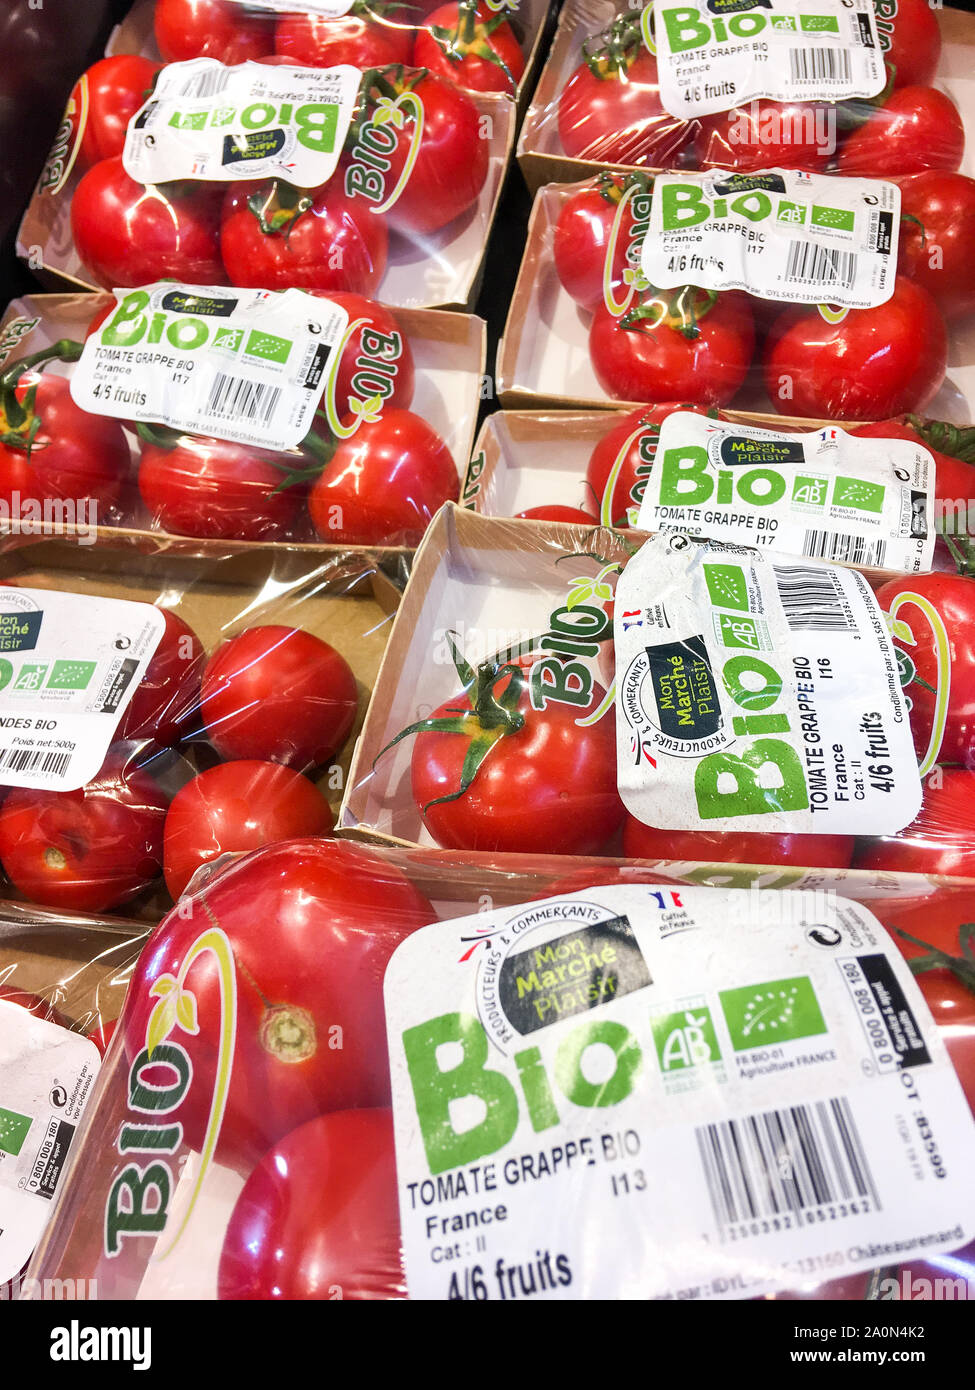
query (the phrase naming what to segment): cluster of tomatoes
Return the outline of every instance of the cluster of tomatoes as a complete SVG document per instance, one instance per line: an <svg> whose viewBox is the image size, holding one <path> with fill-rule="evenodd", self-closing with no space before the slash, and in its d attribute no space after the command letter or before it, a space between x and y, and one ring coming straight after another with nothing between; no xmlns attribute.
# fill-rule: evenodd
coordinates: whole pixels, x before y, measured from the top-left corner
<svg viewBox="0 0 975 1390"><path fill-rule="evenodd" d="M120 906L156 884L161 874L175 900L198 869L227 852L246 850L290 835L329 833L334 822L329 805L308 775L328 765L347 741L359 707L356 679L346 659L328 643L304 629L278 624L252 626L225 640L208 656L199 638L182 618L167 608L162 638L121 719L101 769L91 781L73 792L8 787L0 805L0 863L8 883L31 901L54 908L100 913Z"/></svg>
<svg viewBox="0 0 975 1390"><path fill-rule="evenodd" d="M680 398L715 407L730 405L760 374L768 402L782 415L851 420L873 420L926 409L944 383L949 357L948 324L975 311L975 263L970 252L975 228L975 180L961 174L932 171L901 179L902 199L898 269L891 298L876 307L824 314L817 305L782 305L735 290L719 292L688 286L661 291L633 273L641 239L630 201L618 210L627 188L636 182L653 196L648 176L606 173L569 195L563 202L554 229L552 256L562 288L591 316L588 340L592 368L602 388L613 398L657 403ZM626 309L610 307L609 294Z"/></svg>
<svg viewBox="0 0 975 1390"><path fill-rule="evenodd" d="M746 174L774 167L875 177L959 168L964 150L964 126L953 101L933 85L941 52L941 36L936 15L926 0L898 0L895 17L889 24L890 43L885 53L888 82L883 94L873 100L835 103L755 101L744 107L685 121L667 113L660 100L657 59L647 49L641 29L641 10L629 10L583 46L583 59L564 85L556 103L559 141L568 156L593 162L659 168L722 169Z"/></svg>
<svg viewBox="0 0 975 1390"><path fill-rule="evenodd" d="M243 541L322 540L338 545L416 545L437 508L458 495L458 470L446 442L411 408L415 387L414 359L409 342L390 310L359 295L332 292L327 298L344 309L353 328L327 388L340 423L350 426L353 406L360 406L359 427L340 439L330 430L323 407L299 449L281 452L155 426L129 425L84 411L72 398L68 379L43 368L57 357L72 359L81 347L69 342L10 365L0 378L0 409L6 426L0 444L0 496L13 509L15 497L93 506L100 521L150 526L170 534L206 539ZM89 337L115 310L114 302L97 312L88 328Z"/></svg>

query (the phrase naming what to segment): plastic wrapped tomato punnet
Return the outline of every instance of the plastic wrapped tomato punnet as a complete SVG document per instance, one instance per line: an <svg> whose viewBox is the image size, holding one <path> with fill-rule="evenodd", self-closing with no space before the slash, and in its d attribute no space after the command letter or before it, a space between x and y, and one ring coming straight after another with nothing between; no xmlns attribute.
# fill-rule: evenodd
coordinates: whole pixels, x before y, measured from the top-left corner
<svg viewBox="0 0 975 1390"><path fill-rule="evenodd" d="M0 894L57 909L103 913L113 911L158 920L180 894L197 868L220 856L293 834L329 834L342 796L351 748L379 665L398 592L386 575L328 551L270 550L233 555L214 543L197 554L88 546L37 537L0 557L0 622L8 636L0 676L4 735L0 755Z"/></svg>
<svg viewBox="0 0 975 1390"><path fill-rule="evenodd" d="M745 174L779 166L873 177L961 168L968 118L965 90L971 22L966 14L930 8L925 0L874 0L846 8L831 4L800 25L798 5L783 0L759 14L750 11L717 17L697 0L631 8L602 0L568 0L523 128L517 152L530 186L579 178L605 163L652 169L726 169ZM759 60L750 57L750 44L765 48Z"/></svg>
<svg viewBox="0 0 975 1390"><path fill-rule="evenodd" d="M102 148L85 138L97 104L90 91L74 95L20 230L17 252L45 271L84 288L131 287L161 279L277 290L290 288L362 294L398 307L467 307L472 300L514 130L515 106L511 97L466 90L424 68L386 62L361 72L346 61L324 68L258 58L229 65L205 56L167 65L147 80L143 69L131 79L144 100L125 104Z"/></svg>
<svg viewBox="0 0 975 1390"><path fill-rule="evenodd" d="M581 184L545 186L536 196L526 248L499 356L499 390L505 406L600 407L610 403L664 405L679 399L698 406L821 420L875 422L911 412L967 426L975 399L975 373L968 333L975 301L969 250L975 217L975 181L966 175L922 174L894 181L829 179L810 186L791 170L753 176L655 176L606 170ZM890 230L870 250L854 231L841 246L834 232L800 228L795 235L785 218L789 203L804 211L841 202L828 216L833 226L866 227L871 217ZM749 237L765 244L760 272ZM711 282L754 285L753 291L712 287ZM721 277L714 270L713 255L732 267ZM710 287L676 283L695 274ZM671 234L670 210L679 205L677 231ZM873 199L889 203L878 216ZM884 278L867 287L864 275Z"/></svg>
<svg viewBox="0 0 975 1390"><path fill-rule="evenodd" d="M639 1164L665 1184L698 1175L673 1205L708 1227L734 1224L740 1241L699 1296L855 1299L898 1296L910 1259L910 1297L932 1297L935 1278L971 1278L971 1195L958 1185L973 1103L972 889L933 889L910 875L884 893L842 883L839 892L761 892L695 887L637 865L539 856L498 856L473 866L461 856L296 838L218 865L155 930L139 961L93 1103L72 1153L62 1199L27 1274L30 1280L83 1279L103 1298L342 1299L580 1297L612 1287L617 1296L658 1296L662 1265L678 1281L688 1246L615 1204L626 1223L609 1269L600 1264L606 1218L598 1195L623 1158L598 1136L612 1116L642 1146ZM804 1124L764 1130L769 1143L738 1150L781 1198L778 1245L755 1252L747 1218L766 1215L719 1196L720 1166L737 1162L718 1132L755 1106L755 1021L747 1012L733 1043L750 1090L707 1087L715 1109L710 1164L691 1143L686 1164L664 1163L658 1150L681 1125L667 1080L686 1079L730 1044L714 1019L747 1001L760 909L776 917L775 938L791 940L790 973L802 962L815 977L777 981L793 989L778 1019L784 1053L803 1052L808 1062L756 1087ZM532 1069L519 1073L475 1017L473 1000L491 960L506 952L530 995L554 986L531 974L520 947L607 952L601 977L617 980L634 937L664 912L680 914L686 930L648 941L650 973L627 979L639 1016L626 1059L644 1055L637 1086L590 1081L600 1099L569 1083L570 1061L621 1029L619 1001L573 1011L530 1032ZM864 1131L862 1092L869 1063L871 1101L917 1075L928 1103L951 1108L937 1182L915 1172L911 1201L893 1201L886 1187L901 1148L876 1144L897 1119L886 1102ZM846 930L856 933L866 998L881 983L912 1031L887 1052L883 1024L842 1026L855 1003L831 954ZM711 932L707 983L697 965L695 1016L664 1012L673 981L657 964L689 939L687 912ZM848 1241L801 1284L788 1272L818 1237L813 1209L835 1197ZM479 1231L475 1259L451 1233L462 1229L477 1166L495 1222ZM438 1076L454 1101L491 1088L495 1118L458 1132ZM438 1073L425 1056L458 1020L466 1016L465 1066ZM546 1261L534 1232L516 1231L515 1210L549 1203ZM736 987L705 1004L715 962ZM592 1165L567 1166L568 1141L598 1150ZM843 1094L824 1103L827 1065L843 1069ZM512 996L501 994L504 1016L524 1021ZM532 1244L522 1268L510 1248L522 1238ZM517 940L496 938L505 921L518 922ZM548 1086L546 1069L558 1046L562 1066ZM776 948L768 936L760 964L770 970ZM574 1212L570 1232L557 1210Z"/></svg>
<svg viewBox="0 0 975 1390"><path fill-rule="evenodd" d="M127 985L148 932L144 925L119 919L111 923L78 913L59 913L5 901L0 906L0 1145L4 1158L0 1167L0 1301L23 1295L26 1264L59 1196L64 1166L84 1111L94 1093L96 1078L122 1010Z"/></svg>
<svg viewBox="0 0 975 1390"><path fill-rule="evenodd" d="M0 502L11 531L43 521L87 538L182 543L186 550L201 542L355 548L386 555L415 546L439 505L458 496L459 476L469 456L480 396L484 324L474 317L413 310L392 311L359 295L255 295L218 286L199 294L164 285L106 295L30 296L11 304L0 328L0 372L6 428L0 448ZM82 371L88 384L79 404L77 375ZM232 349L219 349L221 332Z"/></svg>

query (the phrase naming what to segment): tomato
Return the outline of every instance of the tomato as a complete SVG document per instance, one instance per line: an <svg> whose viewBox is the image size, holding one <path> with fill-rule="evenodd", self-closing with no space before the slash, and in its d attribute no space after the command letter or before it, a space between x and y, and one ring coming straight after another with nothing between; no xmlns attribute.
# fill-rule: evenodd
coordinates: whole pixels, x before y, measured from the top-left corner
<svg viewBox="0 0 975 1390"><path fill-rule="evenodd" d="M422 418L406 410L386 409L377 420L363 424L350 438L339 443L309 495L308 509L317 532L324 539L339 544L416 546L440 505L458 499L459 479L456 465L445 443Z"/></svg>
<svg viewBox="0 0 975 1390"><path fill-rule="evenodd" d="M334 18L319 14L299 13L284 16L278 20L275 32L275 48L278 55L299 66L326 67L349 65L363 70L395 63L409 63L413 42L413 30L407 23L386 18L381 9L374 9L364 0L355 0L348 14Z"/></svg>
<svg viewBox="0 0 975 1390"><path fill-rule="evenodd" d="M498 13L476 0L439 5L424 21L414 40L412 66L426 69L468 90L514 93L524 72L525 62L519 42L503 12Z"/></svg>
<svg viewBox="0 0 975 1390"><path fill-rule="evenodd" d="M728 169L742 174L773 168L799 169L815 173L824 171L836 149L831 107L825 105L805 102L782 103L770 100L757 100L746 106L700 118L699 130L695 138L695 167Z"/></svg>
<svg viewBox="0 0 975 1390"><path fill-rule="evenodd" d="M886 65L894 75L894 88L929 84L934 78L940 60L942 43L940 30L935 9L928 0L887 0L874 0L878 33Z"/></svg>
<svg viewBox="0 0 975 1390"><path fill-rule="evenodd" d="M583 45L583 60L569 77L558 98L558 133L565 152L571 157L603 163L672 167L691 138L693 126L668 114L661 103L656 59L644 48L637 12L631 11L615 20L608 30Z"/></svg>
<svg viewBox="0 0 975 1390"><path fill-rule="evenodd" d="M516 514L514 518L540 521L557 522L572 524L584 524L591 527L597 524L595 517L579 508L556 504L533 507Z"/></svg>
<svg viewBox="0 0 975 1390"><path fill-rule="evenodd" d="M889 581L876 591L879 604L894 620L893 640L897 651L901 682L911 705L911 727L920 763L928 768L936 762L968 765L975 761L975 598L975 580L955 574L938 572ZM938 692L948 685L944 714L938 715Z"/></svg>
<svg viewBox="0 0 975 1390"><path fill-rule="evenodd" d="M90 1041L94 1043L101 1058L105 1058L117 1028L118 1019L107 1022L101 1019L86 1035Z"/></svg>
<svg viewBox="0 0 975 1390"><path fill-rule="evenodd" d="M266 1155L248 1179L229 1219L220 1259L217 1295L222 1299L281 1300L373 1300L405 1297L392 1117L387 1109L369 1109L335 1113L315 1118L285 1137Z"/></svg>
<svg viewBox="0 0 975 1390"><path fill-rule="evenodd" d="M773 833L704 830L698 831L679 831L651 828L628 814L623 831L624 854L629 858L745 864L794 865L829 868L849 868L854 848L854 838L841 835Z"/></svg>
<svg viewBox="0 0 975 1390"><path fill-rule="evenodd" d="M423 71L384 68L372 74L360 93L362 104L359 119L362 134L356 135L346 175L346 191L374 206L392 196L408 159L415 154L413 167L397 198L386 214L392 227L413 237L437 231L456 219L476 202L488 174L489 146L477 107L467 94L447 80ZM371 124L373 116L400 101L409 93L413 94L398 109L403 115L402 123ZM423 106L422 135L414 152L416 124L412 103L415 96ZM381 138L383 171L378 174L375 141Z"/></svg>
<svg viewBox="0 0 975 1390"><path fill-rule="evenodd" d="M942 316L926 291L899 275L891 299L875 308L849 310L838 323L829 323L815 306L790 306L774 322L763 353L766 389L778 413L833 419L870 420L922 409L933 399L944 379L947 366L947 336Z"/></svg>
<svg viewBox="0 0 975 1390"><path fill-rule="evenodd" d="M119 157L99 161L80 180L71 203L71 230L78 257L95 280L106 288L143 286L165 277L192 284L223 284L225 279L218 243L221 185L197 184L142 185L129 178Z"/></svg>
<svg viewBox="0 0 975 1390"><path fill-rule="evenodd" d="M0 808L0 860L8 877L29 900L46 906L98 913L120 905L149 885L161 873L163 828L168 801L152 777L111 753L96 776L82 788L72 791L47 791L12 787Z"/></svg>
<svg viewBox="0 0 975 1390"><path fill-rule="evenodd" d="M961 174L934 170L919 174L903 181L898 262L899 270L927 290L947 320L975 313L975 257L970 253L975 240L975 180Z"/></svg>
<svg viewBox="0 0 975 1390"><path fill-rule="evenodd" d="M229 1089L216 1159L247 1171L289 1131L325 1112L389 1105L390 1089L382 990L383 974L392 952L413 930L436 920L436 912L402 873L364 848L339 840L301 839L283 842L243 857L173 909L154 932L138 962L127 993L121 1027L130 1060L144 1048L148 1021L159 996L150 992L162 976L176 977L198 937L215 927L226 934L235 960L236 1022ZM194 1082L180 1105L167 1114L167 1122L183 1124L186 1144L200 1149L211 1105L223 1024L219 969L213 955L204 951L189 966L182 986L195 997L197 1033L175 1030L174 1039L190 1053Z"/></svg>
<svg viewBox="0 0 975 1390"><path fill-rule="evenodd" d="M0 1004L5 1003L12 1004L24 1009L38 1019L65 1027L70 1027L68 1020L64 1017L51 1001L32 992L22 990L9 984L0 984Z"/></svg>
<svg viewBox="0 0 975 1390"><path fill-rule="evenodd" d="M590 458L586 473L587 487L603 523L620 527L635 526L656 452L661 423L674 411L687 411L697 414L707 413L699 406L669 403L651 407L641 407L627 415L598 442Z"/></svg>
<svg viewBox="0 0 975 1390"><path fill-rule="evenodd" d="M280 625L254 626L223 643L209 660L202 678L201 707L207 736L223 759L255 759L283 763L300 770L327 762L342 747L354 723L359 700L355 678L346 660L331 645L302 630Z"/></svg>
<svg viewBox="0 0 975 1390"><path fill-rule="evenodd" d="M165 625L162 637L145 673L123 715L115 736L115 741L150 739L163 746L175 746L198 714L200 685L205 656L203 645L188 624L171 610L163 610Z"/></svg>
<svg viewBox="0 0 975 1390"><path fill-rule="evenodd" d="M866 839L859 843L854 858L854 867L878 871L975 877L975 770L938 767L923 783L923 805L916 819L895 835L879 838Z"/></svg>
<svg viewBox="0 0 975 1390"><path fill-rule="evenodd" d="M156 0L154 26L157 45L165 62L170 63L208 56L229 65L257 59L271 52L273 45L272 22L268 16L257 16L247 12L237 0Z"/></svg>
<svg viewBox="0 0 975 1390"><path fill-rule="evenodd" d="M959 112L950 98L931 86L910 86L897 90L879 107L871 108L867 120L843 140L836 162L841 173L880 177L915 174L929 169L956 171L961 164L965 143L964 129Z"/></svg>
<svg viewBox="0 0 975 1390"><path fill-rule="evenodd" d="M122 155L129 122L149 98L157 74L162 65L133 53L103 58L90 67L73 89L70 100L78 107L82 104L82 83L87 87L87 115L78 154L78 167L86 168L102 160Z"/></svg>
<svg viewBox="0 0 975 1390"><path fill-rule="evenodd" d="M139 464L139 491L155 525L173 534L228 540L278 540L286 535L300 508L304 490L300 484L286 485L291 464L298 470L308 464L299 452L279 454L234 442L200 436L182 435L172 447L144 443Z"/></svg>
<svg viewBox="0 0 975 1390"><path fill-rule="evenodd" d="M528 681L529 657L514 666L485 661L476 673L458 658L458 671L464 688L426 718L399 735L416 734L411 761L412 793L428 831L442 848L466 850L585 854L600 850L622 821L623 809L616 787L615 725L612 708L590 727L577 722L598 710L606 692L594 682L588 703L566 704L547 694L543 709L533 708ZM543 690L554 689L543 673ZM573 683L571 671L565 676L570 687Z"/></svg>
<svg viewBox="0 0 975 1390"><path fill-rule="evenodd" d="M185 890L195 871L226 853L249 851L285 839L328 834L335 821L323 795L306 777L278 763L244 760L224 763L203 772L178 791L169 808L164 830L164 871L167 887L175 901Z"/></svg>
<svg viewBox="0 0 975 1390"><path fill-rule="evenodd" d="M230 283L238 286L282 290L293 287L309 291L342 291L370 295L376 291L385 273L389 235L384 217L374 216L344 193L339 172L323 187L305 193L279 181L230 187L225 197L220 232L220 246Z"/></svg>
<svg viewBox="0 0 975 1390"><path fill-rule="evenodd" d="M14 493L19 494L21 506L26 498L42 502L56 500L95 504L93 511L108 509L117 501L130 464L130 451L123 430L117 421L85 412L72 400L68 379L44 372L26 371L18 377L12 389L0 385L0 496L14 512Z"/></svg>
<svg viewBox="0 0 975 1390"><path fill-rule="evenodd" d="M553 256L557 275L564 290L578 303L591 312L603 302L605 266L621 196L628 182L618 175L602 173L596 187L586 187L573 194L563 203L554 229ZM612 290L619 291L624 282L623 273L630 263L631 235L634 224L631 202L621 214L608 280Z"/></svg>
<svg viewBox="0 0 975 1390"><path fill-rule="evenodd" d="M391 311L376 302L361 295L333 291L324 296L344 308L348 315L350 328L357 325L349 338L341 358L332 391L336 411L340 417L348 414L351 399L364 401L378 395L386 405L408 409L412 402L415 388L415 365L409 342Z"/></svg>
<svg viewBox="0 0 975 1390"><path fill-rule="evenodd" d="M748 296L736 291L719 294L689 286L676 290L643 292L622 318L615 318L604 305L596 309L590 331L589 350L594 372L604 392L617 399L662 402L684 397L712 407L727 404L741 387L753 355L754 327Z"/></svg>

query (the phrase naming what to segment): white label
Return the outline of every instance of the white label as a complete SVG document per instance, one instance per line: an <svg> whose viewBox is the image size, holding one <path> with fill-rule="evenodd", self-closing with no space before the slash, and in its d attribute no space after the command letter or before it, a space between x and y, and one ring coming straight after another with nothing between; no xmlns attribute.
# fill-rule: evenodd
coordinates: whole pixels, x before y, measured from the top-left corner
<svg viewBox="0 0 975 1390"><path fill-rule="evenodd" d="M0 999L0 1285L15 1278L28 1259L50 1217L65 1158L101 1063L93 1042L58 1025L36 1017L20 1006Z"/></svg>
<svg viewBox="0 0 975 1390"><path fill-rule="evenodd" d="M636 525L644 531L681 531L779 552L915 574L931 571L934 548L934 459L926 449L909 441L855 438L834 425L806 434L790 434L714 421L690 412L676 412L663 422Z"/></svg>
<svg viewBox="0 0 975 1390"><path fill-rule="evenodd" d="M260 0L260 9L272 10L290 15L308 15L330 19L344 17L352 8L356 0L291 0ZM235 0L235 3L243 5L252 13L255 7L253 0Z"/></svg>
<svg viewBox="0 0 975 1390"><path fill-rule="evenodd" d="M1 586L0 591L0 784L59 791L79 789L98 773L123 714L155 653L165 628L164 613L150 604L41 590Z"/></svg>
<svg viewBox="0 0 975 1390"><path fill-rule="evenodd" d="M720 0L686 0L676 5L666 2L652 9L662 107L670 114L683 119L726 111L756 99L818 101L875 96L884 89L886 78L872 0ZM645 33L650 10L644 12Z"/></svg>
<svg viewBox="0 0 975 1390"><path fill-rule="evenodd" d="M83 410L120 419L161 423L177 429L278 450L295 448L308 433L348 324L348 313L334 302L291 289L282 293L211 286L191 287L164 281L143 288L115 290L117 309L87 341L71 380L71 397Z"/></svg>
<svg viewBox="0 0 975 1390"><path fill-rule="evenodd" d="M124 171L138 183L158 183L184 178L219 182L278 177L304 189L321 186L332 176L343 147L361 81L361 72L350 66L315 69L248 62L229 68L214 59L200 58L164 67L151 97L129 123L123 155Z"/></svg>
<svg viewBox="0 0 975 1390"><path fill-rule="evenodd" d="M656 176L648 229L642 244L641 267L648 282L663 289L690 283L714 290L742 289L762 298L796 303L828 303L853 308L877 307L894 293L901 192L894 184L873 180L846 179L779 170L753 175L718 173Z"/></svg>
<svg viewBox="0 0 975 1390"><path fill-rule="evenodd" d="M975 1129L964 1095L911 972L874 916L856 903L819 892L761 892L629 885L601 888L428 926L401 943L386 970L385 989L405 1270L411 1298L517 1301L527 1298L742 1298L882 1265L963 1245L973 1232Z"/></svg>
<svg viewBox="0 0 975 1390"><path fill-rule="evenodd" d="M914 819L921 805L921 787L906 706L888 630L869 584L859 572L808 559L772 557L756 550L693 539L680 533L652 537L625 567L616 590L615 623L618 784L626 808L643 823L660 828L874 835L894 834Z"/></svg>

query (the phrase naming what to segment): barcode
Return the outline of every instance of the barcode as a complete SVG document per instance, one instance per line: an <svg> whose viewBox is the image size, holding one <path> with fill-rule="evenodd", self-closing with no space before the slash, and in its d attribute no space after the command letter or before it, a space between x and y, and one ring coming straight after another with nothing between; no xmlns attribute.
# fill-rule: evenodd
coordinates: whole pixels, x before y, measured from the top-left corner
<svg viewBox="0 0 975 1390"><path fill-rule="evenodd" d="M785 275L786 280L850 288L854 282L858 259L855 253L802 241L792 241L789 247Z"/></svg>
<svg viewBox="0 0 975 1390"><path fill-rule="evenodd" d="M842 1097L757 1114L700 1127L694 1131L715 1217L722 1228L748 1220L777 1218L839 1203L870 1203L876 1211L881 1206L849 1103Z"/></svg>
<svg viewBox="0 0 975 1390"><path fill-rule="evenodd" d="M791 77L793 82L829 81L849 83L852 79L852 71L849 52L841 48L790 48L790 59Z"/></svg>
<svg viewBox="0 0 975 1390"><path fill-rule="evenodd" d="M71 761L71 754L66 752L47 752L24 749L7 748L0 751L0 770L23 774L28 773L60 777L64 775Z"/></svg>
<svg viewBox="0 0 975 1390"><path fill-rule="evenodd" d="M802 566L774 565L774 573L779 596L788 625L794 631L819 630L845 631L854 626L852 617L844 604L837 580L829 570Z"/></svg>
<svg viewBox="0 0 975 1390"><path fill-rule="evenodd" d="M868 540L860 534L836 533L824 530L806 530L804 538L802 554L807 556L859 566L881 567L884 563L886 550L886 541L882 539Z"/></svg>
<svg viewBox="0 0 975 1390"><path fill-rule="evenodd" d="M223 90L228 86L232 76L232 70L228 68L221 68L210 71L205 71L192 75L180 89L179 95L184 97L201 98L207 98L216 94Z"/></svg>
<svg viewBox="0 0 975 1390"><path fill-rule="evenodd" d="M270 423L281 395L281 388L268 383L261 383L218 373L215 378L205 408L205 413L209 415L244 419L258 422L266 426Z"/></svg>

